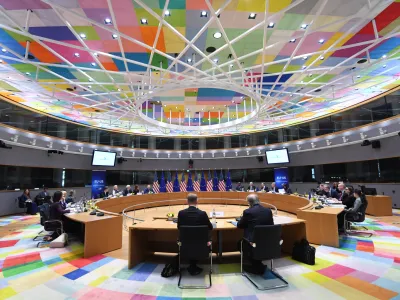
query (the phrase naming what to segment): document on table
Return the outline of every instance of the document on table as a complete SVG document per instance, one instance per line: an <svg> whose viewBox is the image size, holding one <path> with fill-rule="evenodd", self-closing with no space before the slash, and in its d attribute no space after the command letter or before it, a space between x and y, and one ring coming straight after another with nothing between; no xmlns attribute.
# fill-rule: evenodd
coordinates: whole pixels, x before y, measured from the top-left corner
<svg viewBox="0 0 400 300"><path fill-rule="evenodd" d="M224 212L222 211L215 211L216 217L224 217ZM212 219L213 216L213 212L210 212L209 214Z"/></svg>

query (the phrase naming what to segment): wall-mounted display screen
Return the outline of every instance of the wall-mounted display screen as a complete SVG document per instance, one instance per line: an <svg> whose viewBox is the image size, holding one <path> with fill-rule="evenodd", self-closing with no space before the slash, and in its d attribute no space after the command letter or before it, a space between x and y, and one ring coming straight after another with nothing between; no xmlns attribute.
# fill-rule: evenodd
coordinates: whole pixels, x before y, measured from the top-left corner
<svg viewBox="0 0 400 300"><path fill-rule="evenodd" d="M92 166L107 166L111 167L115 166L115 162L117 153L115 152L101 151L95 150L93 151L92 162Z"/></svg>
<svg viewBox="0 0 400 300"><path fill-rule="evenodd" d="M289 157L288 149L281 149L277 150L270 150L266 151L266 156L267 164L273 164L288 163L290 162Z"/></svg>

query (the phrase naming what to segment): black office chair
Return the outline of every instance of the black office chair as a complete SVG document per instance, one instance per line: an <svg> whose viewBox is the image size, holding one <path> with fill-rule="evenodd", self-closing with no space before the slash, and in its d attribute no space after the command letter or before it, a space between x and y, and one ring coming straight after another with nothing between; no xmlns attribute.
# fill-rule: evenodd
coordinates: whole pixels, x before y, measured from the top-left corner
<svg viewBox="0 0 400 300"><path fill-rule="evenodd" d="M254 228L253 237L253 242L243 239L241 242L241 274L254 284L257 289L262 290L266 290L280 288L288 286L288 282L281 277L278 273L273 270L273 259L281 257L281 246L282 242L281 237L282 230L281 225L259 225ZM270 286L271 285L266 286L262 284L269 280L264 280L263 275L250 274L246 272L243 272L243 243L249 243L251 251L252 258L256 260L271 260L271 266L270 271L281 283ZM262 279L262 283L258 283L259 279Z"/></svg>
<svg viewBox="0 0 400 300"><path fill-rule="evenodd" d="M179 226L179 239L178 243L179 249L179 276L178 287L182 289L209 289L212 285L211 275L212 271L212 249L211 244L209 245L210 238L209 235L209 230L208 226ZM210 258L209 285L205 286L185 286L181 285L182 274L181 263L182 260L196 260L198 261Z"/></svg>
<svg viewBox="0 0 400 300"><path fill-rule="evenodd" d="M364 226L360 226L365 230L363 231L358 230L354 230L351 228L357 224L354 223L361 223L365 221L366 212L368 205L368 201L364 198L364 202L360 208L360 212L352 213L353 212L348 212L344 214L344 222L345 226L344 227L346 236L347 235L357 235L355 236L370 238L373 234L370 232L364 232L369 230L368 229L368 228ZM358 218L356 221L354 218L354 214L358 214Z"/></svg>
<svg viewBox="0 0 400 300"><path fill-rule="evenodd" d="M43 227L44 225L44 229L32 240L37 241L39 241L37 245L38 248L42 243L46 243L47 242L43 239L52 235L54 231L58 230L60 234L64 233L63 226L62 222L59 220L50 220L50 205L47 203L45 203L41 205L38 208L40 215L40 222ZM46 233L44 234L41 233Z"/></svg>

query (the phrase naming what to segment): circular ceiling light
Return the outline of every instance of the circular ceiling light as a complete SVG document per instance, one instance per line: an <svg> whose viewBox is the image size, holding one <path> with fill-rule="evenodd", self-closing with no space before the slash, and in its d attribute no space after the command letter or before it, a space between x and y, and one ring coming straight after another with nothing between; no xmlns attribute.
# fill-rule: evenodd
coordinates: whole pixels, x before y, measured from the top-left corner
<svg viewBox="0 0 400 300"><path fill-rule="evenodd" d="M201 12L200 16L203 17L207 17L207 11L201 11Z"/></svg>
<svg viewBox="0 0 400 300"><path fill-rule="evenodd" d="M80 33L79 35L82 39L86 39L86 34L84 33Z"/></svg>
<svg viewBox="0 0 400 300"><path fill-rule="evenodd" d="M148 23L147 19L143 18L141 20L141 24L148 24Z"/></svg>
<svg viewBox="0 0 400 300"><path fill-rule="evenodd" d="M219 32L215 32L213 35L214 38L218 39L222 37L222 34Z"/></svg>
<svg viewBox="0 0 400 300"><path fill-rule="evenodd" d="M5 53L6 52L8 51L4 48L2 48L1 51Z"/></svg>
<svg viewBox="0 0 400 300"><path fill-rule="evenodd" d="M166 10L165 12L165 16L170 16L171 14L169 10Z"/></svg>
<svg viewBox="0 0 400 300"><path fill-rule="evenodd" d="M112 24L112 22L110 18L105 18L104 21L105 24L108 25Z"/></svg>

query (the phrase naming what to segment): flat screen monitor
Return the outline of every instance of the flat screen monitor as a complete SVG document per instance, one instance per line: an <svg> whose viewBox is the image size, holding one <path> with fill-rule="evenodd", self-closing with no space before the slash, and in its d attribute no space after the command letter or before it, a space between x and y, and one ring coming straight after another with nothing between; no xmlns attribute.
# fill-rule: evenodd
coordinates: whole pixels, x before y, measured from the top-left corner
<svg viewBox="0 0 400 300"><path fill-rule="evenodd" d="M266 156L267 164L276 164L289 163L289 156L288 149L284 148L286 149L272 150L266 151Z"/></svg>
<svg viewBox="0 0 400 300"><path fill-rule="evenodd" d="M116 152L112 152L95 150L93 151L92 162L92 166L102 166L111 167L115 166L115 162L117 153Z"/></svg>

